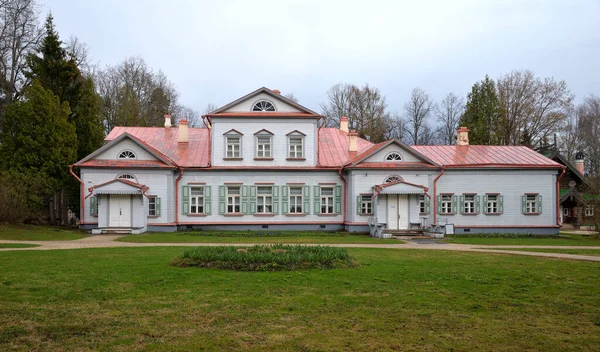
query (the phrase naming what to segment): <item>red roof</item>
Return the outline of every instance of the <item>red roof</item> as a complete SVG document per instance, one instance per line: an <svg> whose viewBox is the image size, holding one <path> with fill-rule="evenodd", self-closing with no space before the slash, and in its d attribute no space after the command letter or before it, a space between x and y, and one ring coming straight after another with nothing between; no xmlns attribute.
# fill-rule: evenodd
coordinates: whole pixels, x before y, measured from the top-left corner
<svg viewBox="0 0 600 352"><path fill-rule="evenodd" d="M116 126L104 140L111 141L124 133L128 133L137 138L151 148L156 150L168 157L181 167L207 167L209 164L209 138L208 129L200 128L188 128L189 139L189 143L178 143L178 128L148 127L124 127ZM85 162L83 166L87 166Z"/></svg>
<svg viewBox="0 0 600 352"><path fill-rule="evenodd" d="M76 166L87 167L105 167L128 168L173 168L173 166L166 164L161 161L157 160L126 160L122 159L114 160L104 160L92 159L79 164Z"/></svg>
<svg viewBox="0 0 600 352"><path fill-rule="evenodd" d="M320 166L325 167L341 167L349 163L352 159L349 150L349 138L348 133L336 128L321 128L319 132L319 158ZM358 138L357 146L358 152L358 156L374 144L364 139Z"/></svg>
<svg viewBox="0 0 600 352"><path fill-rule="evenodd" d="M468 146L410 146L412 148L441 166L450 167L519 167L523 168L532 167L541 167L560 168L561 165L549 159L529 148L522 146L496 146L470 145Z"/></svg>
<svg viewBox="0 0 600 352"><path fill-rule="evenodd" d="M348 168L384 168L405 169L420 169L429 168L436 169L439 167L423 162L391 162L387 161L385 162L361 162Z"/></svg>

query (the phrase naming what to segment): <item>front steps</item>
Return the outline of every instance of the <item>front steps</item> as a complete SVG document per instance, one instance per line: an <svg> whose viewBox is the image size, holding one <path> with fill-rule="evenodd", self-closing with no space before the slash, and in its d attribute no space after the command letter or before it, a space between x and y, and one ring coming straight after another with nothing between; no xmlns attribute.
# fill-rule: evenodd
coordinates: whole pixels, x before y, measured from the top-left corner
<svg viewBox="0 0 600 352"><path fill-rule="evenodd" d="M146 231L146 228L94 228L96 229L92 229L92 234L96 235L107 234L140 234Z"/></svg>

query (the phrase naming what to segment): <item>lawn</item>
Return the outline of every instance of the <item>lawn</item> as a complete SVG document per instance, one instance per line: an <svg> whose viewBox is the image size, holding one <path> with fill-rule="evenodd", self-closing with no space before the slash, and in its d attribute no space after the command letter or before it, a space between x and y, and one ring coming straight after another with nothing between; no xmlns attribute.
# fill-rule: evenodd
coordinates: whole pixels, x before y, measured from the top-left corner
<svg viewBox="0 0 600 352"><path fill-rule="evenodd" d="M302 351L380 351L403 350L426 351L523 351L596 351L600 343L600 267L598 263L478 253L375 249L349 249L349 253L361 263L360 268L285 272L234 272L226 270L170 267L168 261L185 251L180 247L133 248L0 252L0 350L103 350L132 351L153 350L260 351L269 350Z"/></svg>
<svg viewBox="0 0 600 352"><path fill-rule="evenodd" d="M568 246L600 246L600 240L587 236L575 234L561 234L560 236L552 237L543 237L507 238L497 238L491 237L481 238L473 237L450 236L445 237L444 241L448 243L484 245L545 245Z"/></svg>
<svg viewBox="0 0 600 352"><path fill-rule="evenodd" d="M46 226L42 226L24 225L18 226L0 225L0 240L12 240L35 241L75 240L85 237L85 232L66 228Z"/></svg>
<svg viewBox="0 0 600 352"><path fill-rule="evenodd" d="M142 243L277 243L300 244L304 243L323 244L353 243L360 244L366 244L370 243L379 244L403 244L401 240L387 239L388 240L374 238L364 234L354 234L342 232L337 233L327 232L305 232L297 231L267 232L259 233L247 231L202 231L197 232L147 233L139 235L128 235L117 240L117 241Z"/></svg>
<svg viewBox="0 0 600 352"><path fill-rule="evenodd" d="M596 256L600 256L600 249L577 249L545 248L493 248L499 250L522 251L533 252L556 253L572 254L579 255Z"/></svg>
<svg viewBox="0 0 600 352"><path fill-rule="evenodd" d="M0 243L0 248L26 248L37 247L40 245L21 243Z"/></svg>

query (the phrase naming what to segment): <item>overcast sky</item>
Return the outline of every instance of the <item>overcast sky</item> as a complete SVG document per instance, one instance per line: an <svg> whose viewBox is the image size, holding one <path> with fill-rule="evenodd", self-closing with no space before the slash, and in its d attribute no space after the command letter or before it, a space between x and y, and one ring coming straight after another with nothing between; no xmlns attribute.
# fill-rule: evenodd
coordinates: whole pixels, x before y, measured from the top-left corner
<svg viewBox="0 0 600 352"><path fill-rule="evenodd" d="M566 80L577 101L590 94L600 95L600 0L498 1L461 0L443 1L351 1L285 1L252 1L106 0L42 0L44 17L51 10L62 40L74 35L87 44L92 61L101 65L116 64L129 56L140 56L155 70L162 70L178 89L181 103L200 112L210 103L220 106L262 86L294 94L302 105L320 112L319 104L326 100L326 91L336 83L368 84L379 88L386 97L390 110L400 112L413 87L421 87L439 102L448 91L466 97L473 84L487 75L494 78L515 69L529 69L539 76Z"/></svg>

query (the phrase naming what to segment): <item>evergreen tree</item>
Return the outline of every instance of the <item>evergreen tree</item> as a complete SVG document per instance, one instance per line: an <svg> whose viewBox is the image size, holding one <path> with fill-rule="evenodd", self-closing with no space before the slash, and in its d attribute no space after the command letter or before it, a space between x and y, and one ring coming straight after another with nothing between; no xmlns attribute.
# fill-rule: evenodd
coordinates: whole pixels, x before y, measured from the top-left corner
<svg viewBox="0 0 600 352"><path fill-rule="evenodd" d="M484 80L473 85L472 90L468 95L466 106L465 110L460 120L460 126L466 126L472 131L469 137L471 144L494 145L501 144L503 139L500 121L499 106L499 101L494 81L486 75Z"/></svg>

